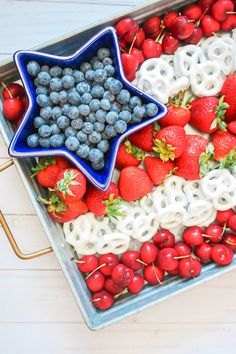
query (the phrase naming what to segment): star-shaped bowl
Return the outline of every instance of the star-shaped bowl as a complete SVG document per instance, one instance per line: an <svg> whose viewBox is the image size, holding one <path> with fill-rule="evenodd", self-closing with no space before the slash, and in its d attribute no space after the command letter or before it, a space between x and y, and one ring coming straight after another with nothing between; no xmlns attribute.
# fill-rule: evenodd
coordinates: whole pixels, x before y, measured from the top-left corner
<svg viewBox="0 0 236 354"><path fill-rule="evenodd" d="M63 156L69 159L88 179L93 184L98 188L102 190L106 190L111 182L119 145L129 135L158 120L166 114L167 110L164 105L135 87L126 79L122 65L118 40L114 27L106 27L86 43L77 51L72 55L66 57L53 55L32 51L19 51L15 53L14 58L17 67L28 97L29 105L24 117L13 138L9 147L9 155L20 158L27 157L58 156ZM105 167L100 171L95 171L88 162L79 158L76 154L68 150L65 146L60 148L29 148L26 142L27 136L35 132L33 121L39 113L40 108L36 102L36 95L33 80L28 73L26 68L29 61L33 60L37 61L40 65L47 65L51 66L58 65L63 68L70 67L74 69L79 67L82 62L88 61L95 56L98 49L104 47L109 48L115 67L115 76L123 83L123 87L129 91L131 95L136 95L140 97L145 104L150 102L155 103L158 107L158 114L154 117L143 119L140 123L129 125L127 130L122 134L116 136L110 143L110 148L105 158Z"/></svg>

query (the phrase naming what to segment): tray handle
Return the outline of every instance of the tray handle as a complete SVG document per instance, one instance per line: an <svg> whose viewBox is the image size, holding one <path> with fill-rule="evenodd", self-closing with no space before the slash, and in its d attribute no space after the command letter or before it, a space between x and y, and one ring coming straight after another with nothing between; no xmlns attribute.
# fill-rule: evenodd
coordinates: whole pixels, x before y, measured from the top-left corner
<svg viewBox="0 0 236 354"><path fill-rule="evenodd" d="M16 256L23 260L27 260L42 256L49 253L53 252L53 249L50 247L31 253L26 254L21 252L16 241L15 240L13 235L7 223L5 218L0 209L0 225L2 225L2 227L9 241ZM8 160L8 161L1 165L0 168L0 172L4 171L6 169L12 165L13 165L13 160Z"/></svg>

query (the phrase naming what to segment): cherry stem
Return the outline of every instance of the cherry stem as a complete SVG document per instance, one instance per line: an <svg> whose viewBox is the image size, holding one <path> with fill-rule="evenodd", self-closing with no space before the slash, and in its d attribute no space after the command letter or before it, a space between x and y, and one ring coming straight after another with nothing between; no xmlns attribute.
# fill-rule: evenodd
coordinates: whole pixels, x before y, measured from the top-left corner
<svg viewBox="0 0 236 354"><path fill-rule="evenodd" d="M235 242L225 241L224 242L231 245L236 246L236 243Z"/></svg>
<svg viewBox="0 0 236 354"><path fill-rule="evenodd" d="M215 237L210 235L205 234L202 234L203 237L211 238ZM219 236L218 235L219 241L222 234Z"/></svg>
<svg viewBox="0 0 236 354"><path fill-rule="evenodd" d="M78 264L83 264L87 262L85 261L81 261L74 259L73 261Z"/></svg>
<svg viewBox="0 0 236 354"><path fill-rule="evenodd" d="M164 24L163 26L163 20L161 23L160 29L161 27L161 29L158 35L155 40L155 42L158 42L162 35L165 28Z"/></svg>
<svg viewBox="0 0 236 354"><path fill-rule="evenodd" d="M146 263L139 259L135 260L145 266L147 266L147 263Z"/></svg>
<svg viewBox="0 0 236 354"><path fill-rule="evenodd" d="M107 265L104 263L102 264L95 269L86 276L85 279L86 280L93 274L98 270L103 267Z"/></svg>
<svg viewBox="0 0 236 354"><path fill-rule="evenodd" d="M154 273L157 280L160 285L162 285L163 284L159 278L156 271L154 263L152 263Z"/></svg>
<svg viewBox="0 0 236 354"><path fill-rule="evenodd" d="M187 255L183 256L177 256L173 258L175 259L180 259L189 258L190 256L191 255Z"/></svg>
<svg viewBox="0 0 236 354"><path fill-rule="evenodd" d="M97 302L103 299L101 298L95 298L97 299L93 299L92 302Z"/></svg>
<svg viewBox="0 0 236 354"><path fill-rule="evenodd" d="M2 81L1 84L6 90L8 93L10 97L10 98L14 98L13 97L11 93L6 84Z"/></svg>
<svg viewBox="0 0 236 354"><path fill-rule="evenodd" d="M116 299L122 295L126 294L128 292L128 288L126 288L119 293L114 296L114 299Z"/></svg>
<svg viewBox="0 0 236 354"><path fill-rule="evenodd" d="M232 14L236 14L236 12L234 11L229 11L225 13L228 15Z"/></svg>
<svg viewBox="0 0 236 354"><path fill-rule="evenodd" d="M130 47L129 50L128 54L130 54L133 48L135 41L137 38L137 36L135 35L132 42Z"/></svg>
<svg viewBox="0 0 236 354"><path fill-rule="evenodd" d="M196 27L199 27L202 19L205 15L207 12L209 8L206 8L196 23Z"/></svg>

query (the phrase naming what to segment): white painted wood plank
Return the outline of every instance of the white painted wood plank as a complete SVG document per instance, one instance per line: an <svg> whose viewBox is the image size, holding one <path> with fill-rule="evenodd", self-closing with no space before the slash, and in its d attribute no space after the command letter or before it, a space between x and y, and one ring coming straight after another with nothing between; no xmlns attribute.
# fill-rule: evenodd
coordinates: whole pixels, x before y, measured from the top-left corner
<svg viewBox="0 0 236 354"><path fill-rule="evenodd" d="M7 147L5 143L1 134L0 132L0 158L9 158Z"/></svg>
<svg viewBox="0 0 236 354"><path fill-rule="evenodd" d="M65 2L73 4L75 3L78 4L84 4L90 6L88 5L95 4L104 5L104 4L112 6L126 6L137 5L145 2L145 0L129 0L128 2L124 0L79 0L34 0L16 0L14 1L23 2L44 2L51 3L49 2L60 3L65 3Z"/></svg>

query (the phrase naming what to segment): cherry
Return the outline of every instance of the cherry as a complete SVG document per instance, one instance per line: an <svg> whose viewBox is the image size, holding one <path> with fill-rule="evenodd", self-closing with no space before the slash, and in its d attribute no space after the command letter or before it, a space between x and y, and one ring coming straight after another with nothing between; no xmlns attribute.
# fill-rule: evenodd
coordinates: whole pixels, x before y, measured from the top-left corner
<svg viewBox="0 0 236 354"><path fill-rule="evenodd" d="M170 247L174 247L175 242L175 238L174 234L170 232L171 231L164 229L162 229L158 231L157 232L154 236L153 239L154 244L160 249Z"/></svg>
<svg viewBox="0 0 236 354"><path fill-rule="evenodd" d="M228 222L228 227L234 232L236 232L236 214L232 215L234 216L231 216Z"/></svg>
<svg viewBox="0 0 236 354"><path fill-rule="evenodd" d="M143 43L145 39L145 31L144 33L143 29L139 29L135 36L134 45L135 47L140 48L141 48Z"/></svg>
<svg viewBox="0 0 236 354"><path fill-rule="evenodd" d="M191 246L196 246L200 245L203 241L203 235L202 237L203 231L203 229L198 226L192 226L185 229L182 235L183 240L188 244L193 245Z"/></svg>
<svg viewBox="0 0 236 354"><path fill-rule="evenodd" d="M101 310L106 310L113 306L113 302L114 304L113 296L108 292L104 290L103 290L94 294L93 294L92 298L92 302L95 307Z"/></svg>
<svg viewBox="0 0 236 354"><path fill-rule="evenodd" d="M139 260L140 256L139 252L138 252L134 250L131 250L124 253L121 258L121 262L126 266L130 268L134 271L137 271L141 269L142 265Z"/></svg>
<svg viewBox="0 0 236 354"><path fill-rule="evenodd" d="M143 276L139 274L135 274L132 281L131 282L128 286L128 289L130 293L135 294L139 293L142 290L144 286L144 280Z"/></svg>
<svg viewBox="0 0 236 354"><path fill-rule="evenodd" d="M198 3L199 7L204 11L206 10L210 10L212 6L216 1L217 0L200 0Z"/></svg>
<svg viewBox="0 0 236 354"><path fill-rule="evenodd" d="M184 9L183 14L183 15L187 17L191 20L196 21L200 18L202 14L202 10L200 6L193 4L190 5Z"/></svg>
<svg viewBox="0 0 236 354"><path fill-rule="evenodd" d="M111 293L111 294L116 295L120 293L124 290L124 288L115 283L111 278L107 278L105 281L104 285L104 289Z"/></svg>
<svg viewBox="0 0 236 354"><path fill-rule="evenodd" d="M21 116L21 117L16 120L18 121L15 121L16 126L18 127L21 123L23 116Z"/></svg>
<svg viewBox="0 0 236 354"><path fill-rule="evenodd" d="M213 34L218 32L220 28L220 23L213 18L212 16L208 15L204 15L201 21L201 28L203 32L204 35L208 37L212 36Z"/></svg>
<svg viewBox="0 0 236 354"><path fill-rule="evenodd" d="M119 285L123 287L125 287L129 285L133 279L134 275L134 273L132 269L127 267L123 264L118 264L113 270L111 276L113 281Z"/></svg>
<svg viewBox="0 0 236 354"><path fill-rule="evenodd" d="M193 34L194 30L194 24L191 22L189 20L186 16L177 16L172 22L170 28L171 32L179 39L182 40L187 38Z"/></svg>
<svg viewBox="0 0 236 354"><path fill-rule="evenodd" d="M148 38L144 40L142 47L142 51L145 58L146 59L153 58L157 58L161 56L162 52L162 45L154 40L150 38Z"/></svg>
<svg viewBox="0 0 236 354"><path fill-rule="evenodd" d="M86 256L82 256L77 262L77 266L80 271L84 273L89 273L96 269L97 268L99 263L97 257L94 255L84 255Z"/></svg>
<svg viewBox="0 0 236 354"><path fill-rule="evenodd" d="M162 280L163 281L165 276L165 272L159 267L153 264L148 264L144 269L143 275L145 280L150 284L153 285L162 284Z"/></svg>
<svg viewBox="0 0 236 354"><path fill-rule="evenodd" d="M220 225L222 225L227 224L229 220L234 214L234 213L233 209L227 209L229 210L221 211L217 211L216 220Z"/></svg>
<svg viewBox="0 0 236 354"><path fill-rule="evenodd" d="M226 31L231 30L235 28L236 28L236 15L234 14L230 14L232 15L229 15L227 19L225 21L221 22L221 30Z"/></svg>
<svg viewBox="0 0 236 354"><path fill-rule="evenodd" d="M6 84L2 82L3 87L4 87L2 91L2 95L4 100L11 98L22 98L25 94L24 87L17 83L11 83L6 85Z"/></svg>
<svg viewBox="0 0 236 354"><path fill-rule="evenodd" d="M24 111L28 108L28 104L29 104L27 96L23 96L21 99L22 105L23 103Z"/></svg>
<svg viewBox="0 0 236 354"><path fill-rule="evenodd" d="M160 249L159 254L157 259L160 267L162 269L166 271L171 271L175 270L178 266L179 263L177 259L178 255L177 251L173 248L165 248L161 250Z"/></svg>
<svg viewBox="0 0 236 354"><path fill-rule="evenodd" d="M143 262L147 264L149 264L155 261L158 255L158 250L156 246L151 242L144 242L142 245L140 252L140 257Z"/></svg>
<svg viewBox="0 0 236 354"><path fill-rule="evenodd" d="M138 49L134 47L133 47L130 52L130 54L138 58L139 62L139 66L140 65L144 62L144 57L141 51Z"/></svg>
<svg viewBox="0 0 236 354"><path fill-rule="evenodd" d="M178 17L178 13L174 11L171 11L167 13L163 20L163 25L166 27L164 28L170 29L172 23L174 19Z"/></svg>
<svg viewBox="0 0 236 354"><path fill-rule="evenodd" d="M146 35L150 35L148 36L155 34L155 36L157 36L161 29L161 22L160 18L159 18L155 16L151 17L147 20L144 22L142 27Z"/></svg>
<svg viewBox="0 0 236 354"><path fill-rule="evenodd" d="M122 62L125 74L128 80L132 81L133 79L134 81L136 71L137 71L139 64L139 59L135 56L128 53L122 53L121 58L122 58Z"/></svg>
<svg viewBox="0 0 236 354"><path fill-rule="evenodd" d="M110 276L112 272L115 267L115 266L119 264L119 260L118 256L112 253L108 253L108 254L101 255L99 259L99 266L102 266L101 268L100 269L101 273L105 275L106 276ZM105 265L103 266L101 265Z"/></svg>
<svg viewBox="0 0 236 354"><path fill-rule="evenodd" d="M105 277L104 276L100 271L97 271L93 273L86 278L86 282L87 286L88 287L90 291L95 292L102 290L104 286L105 281Z"/></svg>
<svg viewBox="0 0 236 354"><path fill-rule="evenodd" d="M187 278L193 278L199 276L201 272L201 268L202 268L201 264L197 259L190 257L189 258L183 259L180 260L179 265L179 273L182 277Z"/></svg>
<svg viewBox="0 0 236 354"><path fill-rule="evenodd" d="M233 12L234 10L234 3L230 0L217 0L213 5L211 11L213 18L219 22L221 22L225 21L228 17L228 12Z"/></svg>
<svg viewBox="0 0 236 354"><path fill-rule="evenodd" d="M232 234L227 234L223 239L223 243L227 245L231 250L235 251L236 249L236 235Z"/></svg>
<svg viewBox="0 0 236 354"><path fill-rule="evenodd" d="M162 41L162 45L163 51L167 54L174 54L174 53L177 49L179 46L180 42L178 38L174 36L171 32L166 32L164 36Z"/></svg>
<svg viewBox="0 0 236 354"><path fill-rule="evenodd" d="M178 256L190 256L192 251L192 249L189 245L182 241L177 242L174 246L174 248L177 252Z"/></svg>
<svg viewBox="0 0 236 354"><path fill-rule="evenodd" d="M185 42L189 44L194 44L194 45L198 44L201 39L202 39L203 35L202 29L199 27L195 27L193 34L189 37L185 39Z"/></svg>
<svg viewBox="0 0 236 354"><path fill-rule="evenodd" d="M217 224L210 224L206 229L204 234L202 235L206 238L205 239L212 243L218 243L222 240L223 236L223 227Z"/></svg>
<svg viewBox="0 0 236 354"><path fill-rule="evenodd" d="M179 271L178 266L177 268L171 271L168 271L168 274L174 276L179 274Z"/></svg>
<svg viewBox="0 0 236 354"><path fill-rule="evenodd" d="M223 244L219 244L214 246L213 245L212 254L212 259L217 263L224 266L227 265L228 265L232 262L233 258L233 251L227 246Z"/></svg>
<svg viewBox="0 0 236 354"><path fill-rule="evenodd" d="M13 121L18 120L21 116L24 110L23 104L22 104L21 100L20 100L16 98L9 98L3 101L3 113L5 118L11 121Z"/></svg>
<svg viewBox="0 0 236 354"><path fill-rule="evenodd" d="M122 38L120 38L119 41L120 48L124 50L126 49L127 45L126 41Z"/></svg>
<svg viewBox="0 0 236 354"><path fill-rule="evenodd" d="M211 261L212 247L209 243L203 242L203 243L195 248L195 255L199 258L202 263L207 263Z"/></svg>
<svg viewBox="0 0 236 354"><path fill-rule="evenodd" d="M132 42L133 39L136 33L138 32L139 28L138 24L137 23L133 18L129 17L125 17L118 22L115 27L119 37L123 37L125 41L129 43Z"/></svg>

